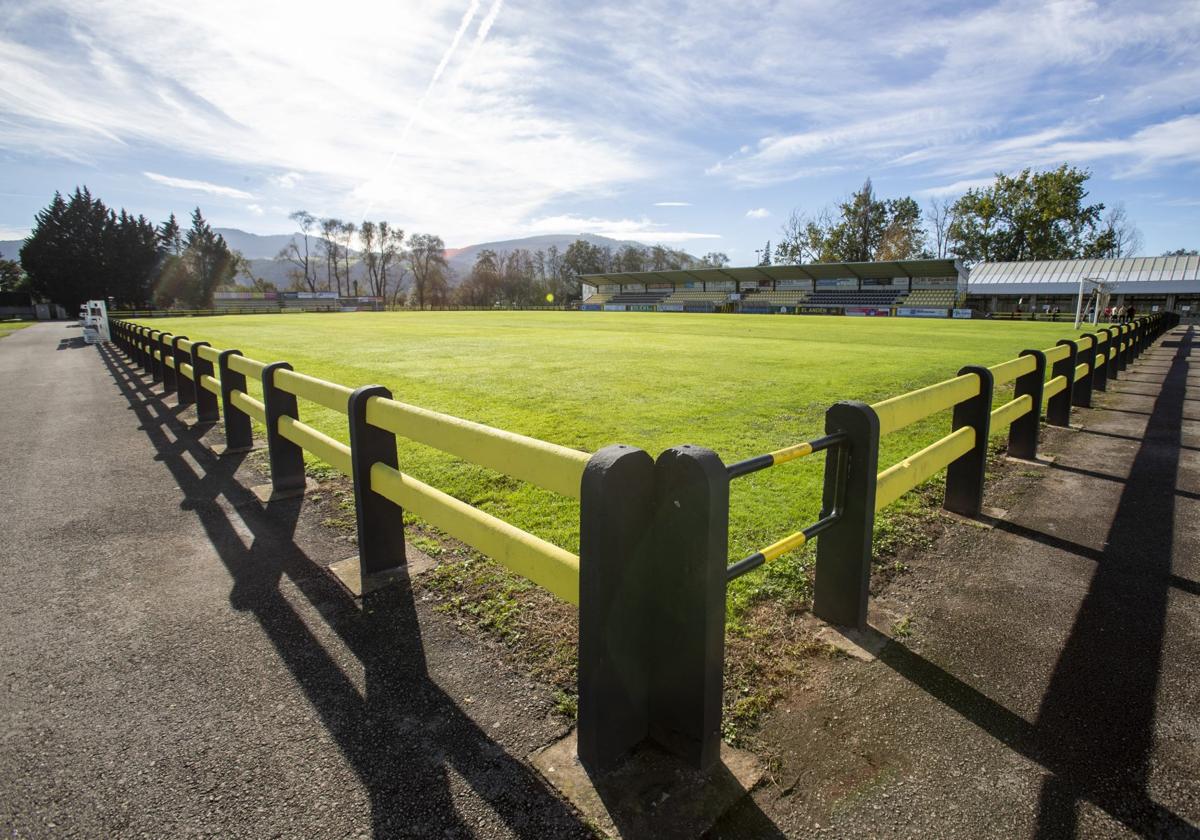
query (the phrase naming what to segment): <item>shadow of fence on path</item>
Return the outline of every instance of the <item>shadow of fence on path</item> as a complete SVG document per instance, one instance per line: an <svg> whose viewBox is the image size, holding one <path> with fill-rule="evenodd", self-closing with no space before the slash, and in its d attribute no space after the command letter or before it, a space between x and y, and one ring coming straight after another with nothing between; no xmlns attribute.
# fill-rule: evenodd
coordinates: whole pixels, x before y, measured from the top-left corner
<svg viewBox="0 0 1200 840"><path fill-rule="evenodd" d="M1133 831L1145 837L1200 838L1200 830L1151 798L1147 792L1154 739L1155 703L1158 688L1169 589L1197 594L1197 583L1173 573L1172 558L1176 487L1193 330L1189 327L1177 341L1165 340L1161 347L1176 349L1170 361L1127 478L1057 465L1054 467L1125 484L1103 549L1094 549L1011 522L995 521L996 528L1093 560L1097 566L1041 702L1035 722L1029 722L897 641L881 639L880 661L1012 749L1049 770L1041 792L1036 837L1065 839L1077 835L1079 801L1088 801Z"/></svg>
<svg viewBox="0 0 1200 840"><path fill-rule="evenodd" d="M216 456L198 440L201 427L189 427L124 358L103 345L99 351L112 377L183 495L182 505L194 512L233 581L230 603L236 609L252 613L367 792L371 804L370 825L376 838L404 835L472 836L480 827L461 818L451 791L455 773L485 802L514 835L524 837L591 837L591 833L527 766L506 753L429 676L411 588L401 584L368 595L360 606L304 552L294 539L303 500L291 499L264 505L235 478L244 456ZM279 588L285 576L316 609L363 668L365 688L361 692ZM253 536L248 546L221 501L223 497Z"/></svg>

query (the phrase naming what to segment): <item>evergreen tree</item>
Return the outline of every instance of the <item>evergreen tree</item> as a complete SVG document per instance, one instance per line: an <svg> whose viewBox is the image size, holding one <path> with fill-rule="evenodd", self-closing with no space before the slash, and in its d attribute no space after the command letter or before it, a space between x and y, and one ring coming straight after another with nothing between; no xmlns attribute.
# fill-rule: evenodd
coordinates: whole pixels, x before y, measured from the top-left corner
<svg viewBox="0 0 1200 840"><path fill-rule="evenodd" d="M35 227L21 249L20 260L29 277L32 292L74 312L87 299L107 297L108 292L104 280L104 241L108 212L101 201L93 199L85 187L76 189L68 202L57 191L50 205L35 216Z"/></svg>
<svg viewBox="0 0 1200 840"><path fill-rule="evenodd" d="M157 230L157 239L159 247L163 253L179 256L183 249L182 232L174 213L171 213L167 221L162 223Z"/></svg>
<svg viewBox="0 0 1200 840"><path fill-rule="evenodd" d="M77 188L68 201L57 192L49 206L36 215L34 229L21 250L21 262L28 276L31 292L73 311L88 299L111 299L116 306L136 307L146 305L157 270L158 257L154 227L142 216L134 217L123 209L117 213L106 208L102 201L92 198L87 188Z"/></svg>
<svg viewBox="0 0 1200 840"><path fill-rule="evenodd" d="M200 309L211 308L215 290L232 279L236 271L236 262L223 237L212 230L197 207L192 214L192 224L184 238L184 249L182 260L184 271L183 282L177 291L177 297L186 307Z"/></svg>

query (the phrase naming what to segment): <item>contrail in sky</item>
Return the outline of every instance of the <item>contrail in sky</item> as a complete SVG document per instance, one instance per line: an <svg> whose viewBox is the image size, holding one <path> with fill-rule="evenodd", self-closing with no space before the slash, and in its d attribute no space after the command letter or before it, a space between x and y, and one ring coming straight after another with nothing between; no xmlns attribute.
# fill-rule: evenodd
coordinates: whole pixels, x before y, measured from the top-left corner
<svg viewBox="0 0 1200 840"><path fill-rule="evenodd" d="M383 173L378 180L383 180L390 173L397 155L417 117L421 114L426 100L452 58L463 36L480 8L480 0L473 0L464 14L459 26L435 70L433 75L404 127L390 156ZM492 26L503 0L496 0L479 28L483 36ZM361 222L365 220L372 208L369 203L363 211ZM472 52L482 40L482 36L477 34Z"/></svg>

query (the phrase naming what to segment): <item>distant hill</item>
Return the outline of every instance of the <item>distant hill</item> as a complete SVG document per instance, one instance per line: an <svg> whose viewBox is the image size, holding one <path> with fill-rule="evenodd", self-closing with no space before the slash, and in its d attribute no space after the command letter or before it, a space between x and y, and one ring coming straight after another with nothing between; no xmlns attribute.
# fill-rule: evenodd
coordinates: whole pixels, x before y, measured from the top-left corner
<svg viewBox="0 0 1200 840"><path fill-rule="evenodd" d="M230 228L214 228L214 232L221 234L230 248L239 251L248 259L255 260L262 259L273 260L294 238L302 247L302 237L298 234L261 235ZM318 237L310 236L310 251L315 251Z"/></svg>
<svg viewBox="0 0 1200 840"><path fill-rule="evenodd" d="M556 246L561 254L575 241L581 239L600 247L609 247L616 250L626 245L645 247L643 243L627 240L618 240L599 235L585 234L551 234L500 241L482 243L454 249L447 249L447 262L459 277L464 277L469 274L480 251L488 249L501 253L522 249L534 252Z"/></svg>
<svg viewBox="0 0 1200 840"><path fill-rule="evenodd" d="M0 254L4 259L19 260L19 252L24 242L23 238L16 240L0 240Z"/></svg>

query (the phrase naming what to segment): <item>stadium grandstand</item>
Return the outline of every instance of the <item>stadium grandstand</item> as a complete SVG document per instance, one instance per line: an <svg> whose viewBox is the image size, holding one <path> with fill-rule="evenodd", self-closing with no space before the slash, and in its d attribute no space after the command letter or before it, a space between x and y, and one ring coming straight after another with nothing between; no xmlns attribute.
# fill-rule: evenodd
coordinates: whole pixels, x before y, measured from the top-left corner
<svg viewBox="0 0 1200 840"><path fill-rule="evenodd" d="M696 269L584 275L581 279L585 287L584 310L631 311L779 313L870 315L908 314L907 309L926 307L930 317L942 317L959 304L966 287L966 274L961 262L949 259L878 262L854 262Z"/></svg>
<svg viewBox="0 0 1200 840"><path fill-rule="evenodd" d="M825 263L594 274L582 276L584 298L581 309L595 311L735 312L751 314L830 314L917 317L1030 317L1074 312L1081 285L1104 284L1112 307L1131 306L1144 313L1173 311L1185 318L1200 318L1200 256L1175 257L980 263L970 268L955 259Z"/></svg>

